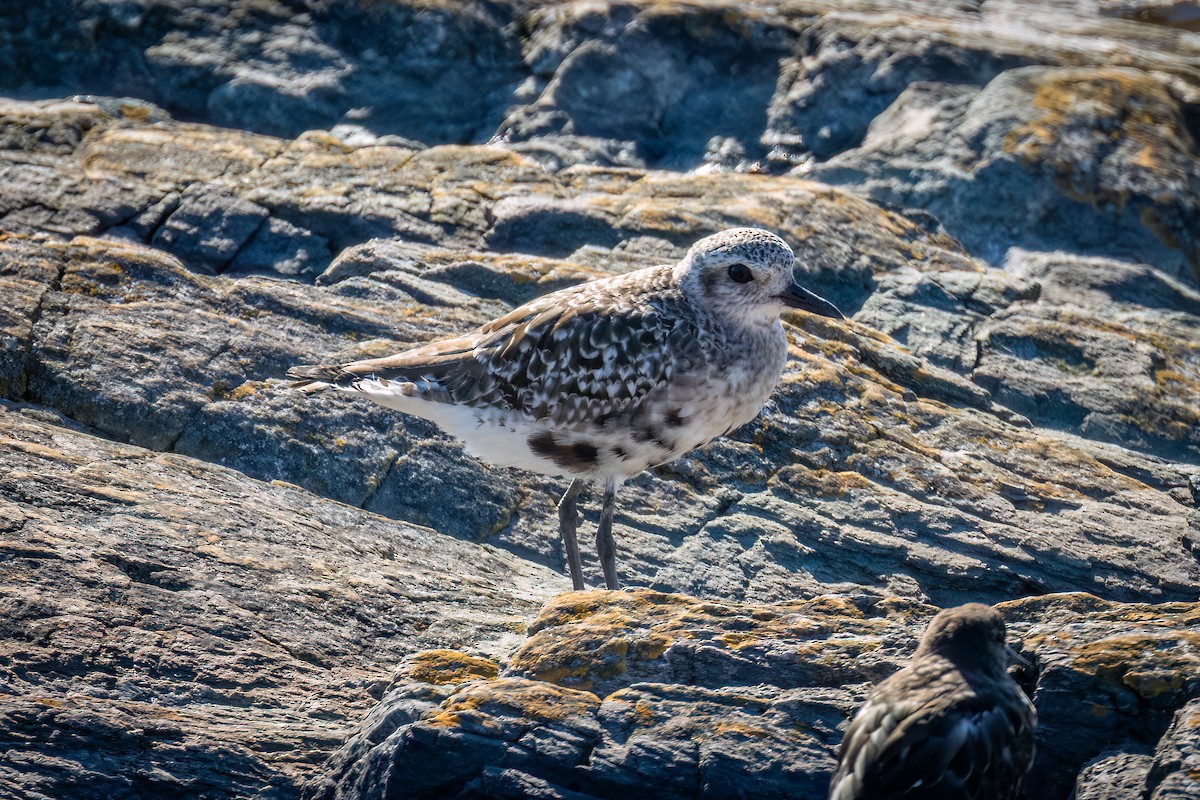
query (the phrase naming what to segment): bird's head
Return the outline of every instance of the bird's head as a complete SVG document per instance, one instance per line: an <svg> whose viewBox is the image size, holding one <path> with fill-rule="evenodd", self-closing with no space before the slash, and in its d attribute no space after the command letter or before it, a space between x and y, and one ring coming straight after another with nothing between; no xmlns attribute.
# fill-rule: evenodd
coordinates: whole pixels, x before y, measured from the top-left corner
<svg viewBox="0 0 1200 800"><path fill-rule="evenodd" d="M1005 624L999 613L990 606L978 603L971 603L943 610L935 616L925 631L917 655L932 653L947 658L959 668L1004 673L1015 654L1007 645Z"/></svg>
<svg viewBox="0 0 1200 800"><path fill-rule="evenodd" d="M676 268L677 277L686 296L697 305L722 318L747 324L765 324L773 322L787 309L799 309L840 320L844 317L833 304L795 283L793 273L795 261L793 251L781 238L765 230L750 228L731 228L697 241Z"/></svg>

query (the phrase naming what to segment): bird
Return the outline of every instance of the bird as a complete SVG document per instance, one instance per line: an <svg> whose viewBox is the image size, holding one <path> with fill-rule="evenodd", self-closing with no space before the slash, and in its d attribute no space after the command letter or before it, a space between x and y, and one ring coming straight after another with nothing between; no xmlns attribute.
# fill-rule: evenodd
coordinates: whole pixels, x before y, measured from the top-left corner
<svg viewBox="0 0 1200 800"><path fill-rule="evenodd" d="M787 338L779 317L792 308L835 319L844 317L834 304L794 282L794 252L781 237L760 228L730 228L698 240L677 264L654 266L589 281L538 297L466 334L425 344L390 356L343 363L293 367L287 372L293 387L309 392L331 388L354 393L387 407L428 420L464 442L467 452L486 462L572 480L558 504L559 528L574 589L584 589L577 535L577 498L586 481L603 485L603 501L597 529L597 550L607 588L619 588L612 525L618 487L640 472L671 461L756 418L780 377L787 358Z"/></svg>
<svg viewBox="0 0 1200 800"><path fill-rule="evenodd" d="M839 766L831 782L829 800L1015 800L1034 757L1034 732L1037 720L1035 708L1007 671L1010 659L1024 661L1007 646L1004 621L992 607L976 602L940 611L930 623L910 664L877 685L852 721L839 749Z"/></svg>

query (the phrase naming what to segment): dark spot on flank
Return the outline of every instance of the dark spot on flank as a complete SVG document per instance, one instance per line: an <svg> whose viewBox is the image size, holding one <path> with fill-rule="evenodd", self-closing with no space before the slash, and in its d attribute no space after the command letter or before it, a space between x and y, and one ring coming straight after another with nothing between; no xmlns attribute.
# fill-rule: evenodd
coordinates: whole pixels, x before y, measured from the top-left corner
<svg viewBox="0 0 1200 800"><path fill-rule="evenodd" d="M619 446L614 446L610 449L614 458L623 461L627 460L629 457L628 451Z"/></svg>
<svg viewBox="0 0 1200 800"><path fill-rule="evenodd" d="M528 444L532 452L541 457L552 459L558 451L559 446L550 432L541 432L530 436L528 440Z"/></svg>
<svg viewBox="0 0 1200 800"><path fill-rule="evenodd" d="M673 451L676 444L665 437L663 431L652 426L646 426L635 426L632 431L632 435L634 440L639 443L653 442L657 446L666 451Z"/></svg>
<svg viewBox="0 0 1200 800"><path fill-rule="evenodd" d="M682 427L686 422L685 418L681 415L681 409L671 409L667 414L665 418L665 424L669 427Z"/></svg>
<svg viewBox="0 0 1200 800"><path fill-rule="evenodd" d="M598 449L588 442L560 443L549 431L535 434L529 437L528 444L533 453L551 461L561 468L569 472L585 471L595 466L599 455Z"/></svg>
<svg viewBox="0 0 1200 800"><path fill-rule="evenodd" d="M587 442L576 442L571 446L574 456L577 461L590 466L595 464L599 455L597 447Z"/></svg>

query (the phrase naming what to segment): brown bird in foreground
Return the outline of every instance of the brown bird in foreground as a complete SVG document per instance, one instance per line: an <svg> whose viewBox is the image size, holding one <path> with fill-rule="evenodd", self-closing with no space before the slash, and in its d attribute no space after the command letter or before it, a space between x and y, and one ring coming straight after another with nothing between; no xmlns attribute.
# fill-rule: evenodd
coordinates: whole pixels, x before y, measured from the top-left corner
<svg viewBox="0 0 1200 800"><path fill-rule="evenodd" d="M1010 658L1020 658L1006 645L1004 621L994 609L983 604L973 603L941 611L930 623L910 664L878 685L852 721L840 748L838 769L831 783L830 800L1015 800L1033 759L1036 713L1030 701L1006 671Z"/></svg>

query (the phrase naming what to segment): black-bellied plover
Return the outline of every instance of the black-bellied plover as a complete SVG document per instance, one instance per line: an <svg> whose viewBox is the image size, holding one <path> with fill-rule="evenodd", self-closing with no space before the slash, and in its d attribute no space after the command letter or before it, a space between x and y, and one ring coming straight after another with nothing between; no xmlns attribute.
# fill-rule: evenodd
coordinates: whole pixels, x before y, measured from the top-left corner
<svg viewBox="0 0 1200 800"><path fill-rule="evenodd" d="M843 740L839 755L840 765L831 783L830 800L1014 800L1034 757L1035 709L1005 668L1015 654L1006 646L1004 621L993 608L973 603L942 611L931 621L910 664L878 685L855 716Z"/></svg>
<svg viewBox="0 0 1200 800"><path fill-rule="evenodd" d="M605 489L596 543L607 587L617 588L612 522L617 487L648 467L667 463L756 417L782 373L788 346L779 315L790 308L842 319L837 307L793 282L794 255L784 240L764 230L737 227L699 240L677 265L647 268L557 291L534 300L463 336L434 342L391 356L336 365L294 367L287 373L305 391L331 387L358 393L382 405L432 421L464 442L469 452L487 462L573 479L558 506L561 533L574 588L584 588L577 538L576 498L585 480L599 481Z"/></svg>

